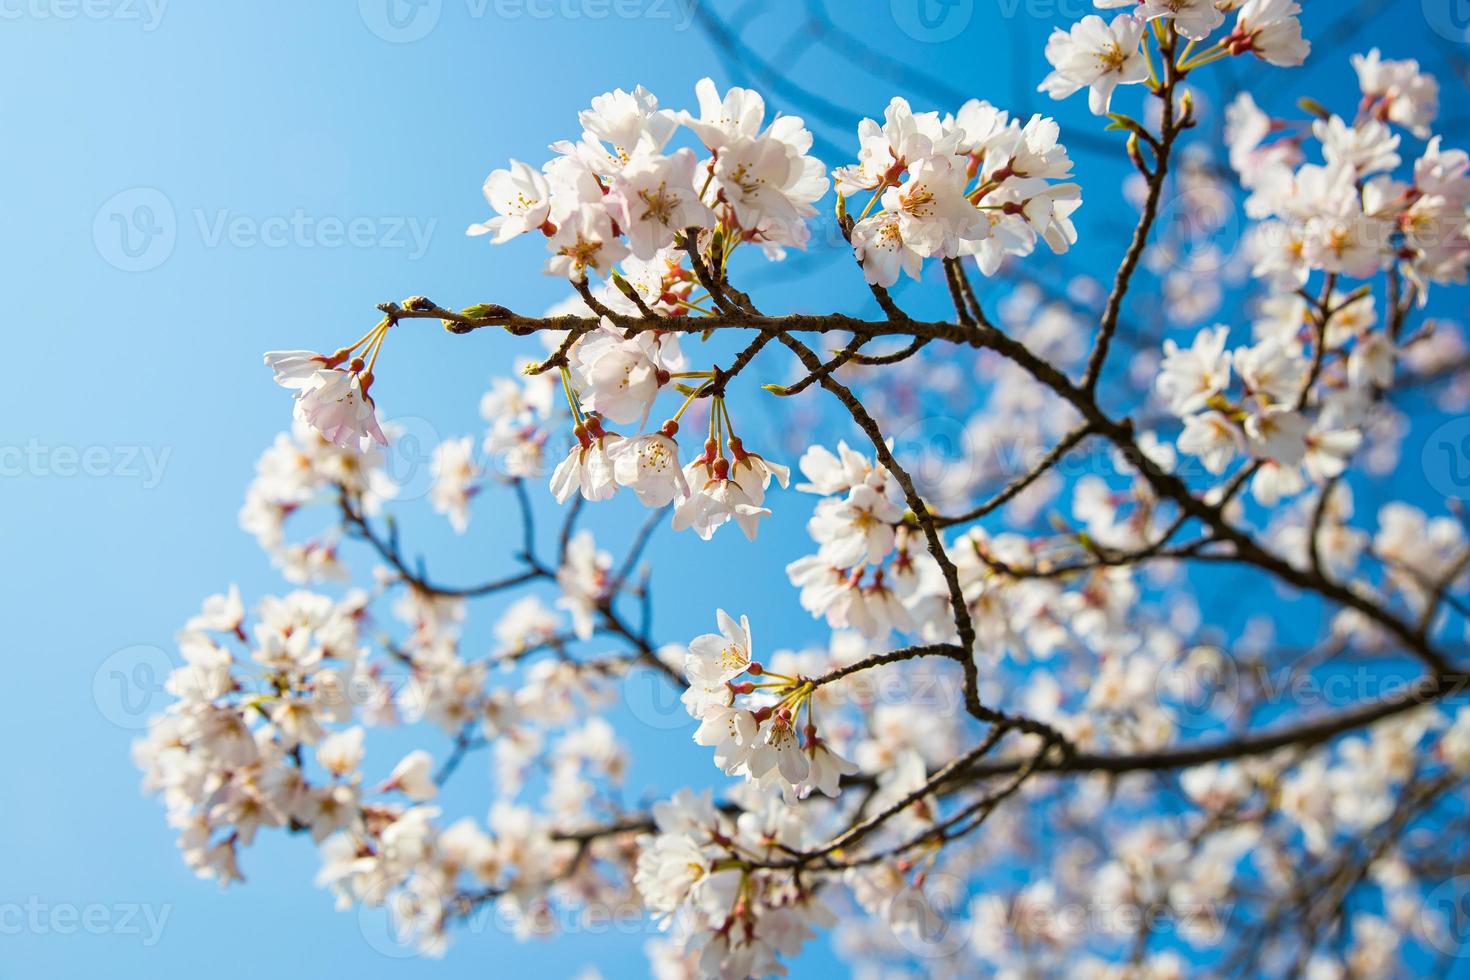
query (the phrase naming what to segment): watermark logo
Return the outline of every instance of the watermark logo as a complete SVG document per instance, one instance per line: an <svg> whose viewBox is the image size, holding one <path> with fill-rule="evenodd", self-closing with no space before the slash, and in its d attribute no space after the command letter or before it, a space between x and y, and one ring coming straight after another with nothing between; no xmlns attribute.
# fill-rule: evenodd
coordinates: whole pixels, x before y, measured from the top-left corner
<svg viewBox="0 0 1470 980"><path fill-rule="evenodd" d="M155 31L160 24L169 0L0 0L0 21L19 21L23 20L69 22L78 20L131 22L139 24L145 33Z"/></svg>
<svg viewBox="0 0 1470 980"><path fill-rule="evenodd" d="M0 444L0 478L68 479L82 477L93 479L113 478L138 481L144 490L154 490L162 481L171 452L171 447L128 445L105 446L46 445L34 437L23 444Z"/></svg>
<svg viewBox="0 0 1470 980"><path fill-rule="evenodd" d="M634 665L625 672L620 685L624 703L635 718L646 727L659 731L670 731L691 727L695 722L683 704L679 693L662 672L644 665Z"/></svg>
<svg viewBox="0 0 1470 980"><path fill-rule="evenodd" d="M224 245L239 249L261 247L269 249L370 249L403 250L408 261L416 261L426 253L438 219L423 221L415 217L393 216L359 216L346 219L330 215L316 217L297 207L291 213L261 217L236 213L228 209L194 209L193 218L203 246L213 249Z"/></svg>
<svg viewBox="0 0 1470 980"><path fill-rule="evenodd" d="M640 20L668 23L676 33L688 30L694 21L699 0L463 0L463 15L472 22L493 18L498 21L571 21ZM434 30L441 20L442 0L360 0L360 11L364 22L372 33L389 43L409 43L420 40Z"/></svg>
<svg viewBox="0 0 1470 980"><path fill-rule="evenodd" d="M1442 37L1453 42L1464 43L1470 40L1470 0L1422 0L1423 15L1430 28Z"/></svg>
<svg viewBox="0 0 1470 980"><path fill-rule="evenodd" d="M1459 957L1466 955L1470 940L1470 876L1461 875L1441 883L1426 896L1424 905L1425 915L1421 920L1421 927L1427 941L1446 956Z"/></svg>
<svg viewBox="0 0 1470 980"><path fill-rule="evenodd" d="M175 665L166 652L157 646L139 644L120 649L103 660L94 673L92 688L93 699L100 713L110 722L120 728L132 731L146 730L150 717L160 714L170 699L165 689L165 683Z"/></svg>
<svg viewBox="0 0 1470 980"><path fill-rule="evenodd" d="M139 187L125 190L108 199L99 209L94 219L93 242L100 256L112 266L124 272L144 272L159 267L172 254L177 238L177 221L174 208L167 196L155 188Z"/></svg>
<svg viewBox="0 0 1470 980"><path fill-rule="evenodd" d="M983 448L976 445L964 422L950 416L931 416L907 427L895 437L893 452L909 472L921 494L927 501L940 507L956 506L969 495L980 467Z"/></svg>
<svg viewBox="0 0 1470 980"><path fill-rule="evenodd" d="M971 943L971 932L963 914L966 901L966 882L954 875L930 872L923 877L923 888L904 888L888 899L884 920L891 924L894 938L914 956L924 960L949 959L966 950Z"/></svg>
<svg viewBox="0 0 1470 980"><path fill-rule="evenodd" d="M378 249L402 252L410 262L426 255L439 219L389 215L313 215L302 208L262 216L241 213L228 208L192 208L182 230L192 230L203 248L300 250ZM120 192L105 202L94 217L93 238L99 255L112 266L126 272L146 272L161 266L174 252L181 230L178 214L170 198L157 188L139 187Z"/></svg>
<svg viewBox="0 0 1470 980"><path fill-rule="evenodd" d="M900 30L915 40L927 43L939 43L953 39L965 30L973 17L975 0L890 0L891 16Z"/></svg>
<svg viewBox="0 0 1470 980"><path fill-rule="evenodd" d="M1423 448L1421 462L1426 479L1435 491L1450 499L1470 499L1470 415L1450 420L1440 426L1430 435Z"/></svg>
<svg viewBox="0 0 1470 980"><path fill-rule="evenodd" d="M389 445L382 449L384 458L383 471L397 489L392 498L398 501L420 500L427 495L438 476L434 463L434 451L443 439L436 427L427 419L416 416L396 416L382 421L382 429L389 438Z"/></svg>
<svg viewBox="0 0 1470 980"><path fill-rule="evenodd" d="M22 902L12 901L0 902L0 936L32 935L37 936L71 936L78 935L136 937L144 948L153 948L160 942L164 928L173 909L171 904L155 905L144 903L92 903L46 902L35 895Z"/></svg>
<svg viewBox="0 0 1470 980"><path fill-rule="evenodd" d="M1173 267L1199 274L1218 275L1239 250L1242 238L1240 217L1230 196L1212 183L1192 187L1165 200L1160 209L1157 221L1158 235L1164 258Z"/></svg>
<svg viewBox="0 0 1470 980"><path fill-rule="evenodd" d="M363 22L374 35L390 43L410 43L423 39L434 29L440 18L442 10L442 0L359 0L359 9Z"/></svg>
<svg viewBox="0 0 1470 980"><path fill-rule="evenodd" d="M1228 652L1212 647L1199 647L1190 651L1182 658L1170 662L1161 669L1154 680L1157 703L1172 710L1176 724L1182 731L1191 732L1209 731L1218 727L1222 719L1239 704L1241 696L1241 677L1238 665Z"/></svg>

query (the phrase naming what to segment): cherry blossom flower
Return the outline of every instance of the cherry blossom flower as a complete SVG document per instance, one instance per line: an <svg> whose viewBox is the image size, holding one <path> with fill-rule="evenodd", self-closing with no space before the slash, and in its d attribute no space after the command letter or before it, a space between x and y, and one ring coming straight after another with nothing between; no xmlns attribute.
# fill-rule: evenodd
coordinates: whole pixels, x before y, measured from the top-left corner
<svg viewBox="0 0 1470 980"><path fill-rule="evenodd" d="M1171 340L1164 340L1164 358L1156 384L1158 391L1167 401L1171 411L1183 415L1204 407L1212 396L1224 390L1230 382L1231 355L1225 350L1228 334L1228 327L1219 326L1198 332L1191 347L1181 349Z"/></svg>
<svg viewBox="0 0 1470 980"><path fill-rule="evenodd" d="M752 644L748 618L742 616L738 623L721 609L716 612L721 634L704 634L691 642L685 664L685 674L693 681L723 683L745 672L752 662Z"/></svg>
<svg viewBox="0 0 1470 980"><path fill-rule="evenodd" d="M392 768L392 775L387 777L389 786L416 802L422 802L426 799L433 799L440 791L431 776L434 766L434 762L427 752L418 749L403 756L403 760Z"/></svg>
<svg viewBox="0 0 1470 980"><path fill-rule="evenodd" d="M557 229L548 242L553 254L546 264L546 273L553 275L561 275L573 280L585 278L589 269L605 275L615 264L629 254L629 249L614 233L611 220L603 209L583 205L562 218L557 224Z"/></svg>
<svg viewBox="0 0 1470 980"><path fill-rule="evenodd" d="M883 208L897 216L899 234L908 247L925 256L956 254L959 239L976 240L984 237L988 228L976 208L964 195L965 173L946 156L933 156L918 161L909 169L909 177L902 186L889 187L882 195Z"/></svg>
<svg viewBox="0 0 1470 980"><path fill-rule="evenodd" d="M700 113L697 118L685 110L679 114L680 121L694 132L708 149L717 152L739 139L756 137L760 133L765 114L765 101L756 91L732 86L722 98L713 80L706 77L696 83L695 90Z"/></svg>
<svg viewBox="0 0 1470 980"><path fill-rule="evenodd" d="M833 752L826 743L813 737L807 751L810 760L809 771L805 780L797 788L798 795L804 798L815 790L833 799L839 795L839 781L844 776L851 775L859 771L859 766Z"/></svg>
<svg viewBox="0 0 1470 980"><path fill-rule="evenodd" d="M324 768L337 778L344 778L355 772L361 764L364 754L364 743L365 731L360 725L334 734L323 740L316 748L317 758Z"/></svg>
<svg viewBox="0 0 1470 980"><path fill-rule="evenodd" d="M765 493L773 479L783 488L788 487L790 471L787 466L769 461L761 455L746 450L741 439L733 435L726 441L733 461L730 468L730 479L737 483L753 503L760 504L764 502Z"/></svg>
<svg viewBox="0 0 1470 980"><path fill-rule="evenodd" d="M627 340L610 320L604 317L598 329L580 339L571 352L570 367L581 399L586 408L618 423L639 423L645 419L661 386L667 383L671 373L684 367L677 334L669 333L641 333Z"/></svg>
<svg viewBox="0 0 1470 980"><path fill-rule="evenodd" d="M750 540L756 539L759 518L770 516L771 511L757 504L740 484L730 477L730 462L722 456L709 461L712 449L707 446L706 454L686 465L683 474L691 492L674 510L673 527L676 531L692 528L702 539L709 540L718 528L733 519Z"/></svg>
<svg viewBox="0 0 1470 980"><path fill-rule="evenodd" d="M643 505L658 508L688 497L691 491L679 462L679 449L671 431L677 432L677 423L666 423L663 429L626 440L619 446L614 462L614 476L618 483L633 490Z"/></svg>
<svg viewBox="0 0 1470 980"><path fill-rule="evenodd" d="M484 185L484 195L497 214L485 222L470 225L467 232L471 236L493 234L492 243L501 244L529 231L540 230L548 223L551 213L551 188L544 176L523 162L512 160L510 169L498 169L491 172Z"/></svg>
<svg viewBox="0 0 1470 980"><path fill-rule="evenodd" d="M1397 150L1401 139L1382 123L1372 119L1349 126L1339 117L1333 116L1325 120L1317 120L1313 126L1314 135L1321 142L1324 156L1329 164L1349 169L1361 178L1379 171L1393 170L1401 162Z"/></svg>
<svg viewBox="0 0 1470 980"><path fill-rule="evenodd" d="M1239 175L1243 186L1250 188L1255 186L1261 175L1274 168L1283 167L1289 170L1302 163L1301 147L1297 140L1288 138L1265 142L1277 130L1274 120L1260 109L1249 92L1241 92L1226 110L1226 124L1225 139L1228 147L1231 168Z"/></svg>
<svg viewBox="0 0 1470 980"><path fill-rule="evenodd" d="M1248 0L1240 6L1234 30L1224 41L1232 54L1252 53L1257 57L1274 65L1291 67L1301 65L1310 53L1311 43L1303 39L1301 25L1298 19L1301 9L1296 0Z"/></svg>
<svg viewBox="0 0 1470 980"><path fill-rule="evenodd" d="M550 485L553 494L559 503L565 503L575 492L580 492L584 499L595 502L611 498L616 493L617 485L614 474L614 460L625 440L618 434L604 431L596 418L591 416L586 422L577 424L575 435L577 440L566 457L553 472Z"/></svg>
<svg viewBox="0 0 1470 980"><path fill-rule="evenodd" d="M272 370L276 383L289 389L298 390L311 386L317 373L329 367L329 358L311 351L299 350L267 352L264 356L266 365Z"/></svg>
<svg viewBox="0 0 1470 980"><path fill-rule="evenodd" d="M874 190L883 185L894 186L909 166L923 160L942 159L955 152L965 130L951 127L947 129L936 112L914 113L906 100L895 97L885 110L883 124L871 119L863 119L858 126L859 152L857 165L835 169L833 175L839 192L850 195L861 190Z"/></svg>
<svg viewBox="0 0 1470 980"><path fill-rule="evenodd" d="M812 203L826 193L829 185L822 171L820 162L802 155L810 142L809 134L795 147L772 136L739 139L723 148L711 168L712 186L720 200L729 206L735 225L745 229L760 229L765 238L787 244L796 244L795 226L816 213Z"/></svg>
<svg viewBox="0 0 1470 980"><path fill-rule="evenodd" d="M1304 458L1310 424L1304 417L1289 408L1279 407L1270 407L1250 413L1245 422L1245 431L1251 452L1258 457L1271 460L1280 464L1292 465L1300 462Z"/></svg>
<svg viewBox="0 0 1470 980"><path fill-rule="evenodd" d="M1248 348L1238 348L1234 353L1231 362L1249 394L1264 402L1274 404L1290 404L1296 400L1301 391L1303 382L1308 370L1308 364L1298 356L1292 346L1274 339L1269 339Z"/></svg>
<svg viewBox="0 0 1470 980"><path fill-rule="evenodd" d="M1184 417L1184 428L1178 439L1179 451L1198 457L1211 474L1221 474L1236 455L1245 451L1245 441L1239 427L1220 411L1207 411Z"/></svg>
<svg viewBox="0 0 1470 980"><path fill-rule="evenodd" d="M1179 34L1194 40L1203 40L1224 22L1224 11L1215 0L1096 0L1095 5L1101 9L1134 8L1129 12L1138 20L1146 22L1159 18L1170 18L1173 27Z"/></svg>
<svg viewBox="0 0 1470 980"><path fill-rule="evenodd" d="M918 282L925 254L920 249L913 247L903 239L902 223L897 213L885 210L858 222L853 228L851 237L855 256L863 268L866 281L871 284L886 288L894 285L902 272Z"/></svg>
<svg viewBox="0 0 1470 980"><path fill-rule="evenodd" d="M1423 72L1416 60L1384 61L1376 47L1364 55L1354 55L1351 59L1364 99L1359 113L1402 126L1421 139L1428 139L1431 134L1430 127L1437 117L1439 109L1439 83L1433 76Z"/></svg>
<svg viewBox="0 0 1470 980"><path fill-rule="evenodd" d="M318 430L329 441L343 448L356 447L365 452L373 441L386 446L387 440L377 422L374 403L367 393L372 380L361 359L354 359L349 371L335 367L346 357L346 351L332 359L309 351L268 351L264 362L273 370L277 383L296 392L294 408L297 416Z"/></svg>
<svg viewBox="0 0 1470 980"><path fill-rule="evenodd" d="M759 726L754 713L746 709L722 705L713 705L705 709L700 717L700 724L694 735L694 740L697 744L714 748L714 764L728 774L732 774L745 765L757 741Z"/></svg>
<svg viewBox="0 0 1470 980"><path fill-rule="evenodd" d="M446 440L434 449L431 464L435 479L429 495L435 510L448 516L451 524L457 532L462 533L467 529L469 518L468 510L470 499L476 491L482 474L474 459L473 445L469 436Z"/></svg>
<svg viewBox="0 0 1470 980"><path fill-rule="evenodd" d="M610 145L614 160L625 162L639 155L660 152L675 132L679 121L676 113L658 108L658 99L640 84L630 93L617 89L591 99L591 107L578 115L588 140Z"/></svg>
<svg viewBox="0 0 1470 980"><path fill-rule="evenodd" d="M669 156L640 155L631 161L618 172L605 199L607 209L627 236L633 256L646 260L651 259L662 249L672 244L677 235L691 227L703 228L713 226L714 215L699 198L695 181L696 161L693 152L685 148Z"/></svg>
<svg viewBox="0 0 1470 980"><path fill-rule="evenodd" d="M189 632L200 631L241 634L245 612L238 585L231 584L228 593L212 595L204 600L200 614L187 620L184 629Z"/></svg>
<svg viewBox="0 0 1470 980"><path fill-rule="evenodd" d="M1090 88L1089 105L1094 115L1102 115L1108 112L1116 85L1140 83L1148 77L1148 68L1139 44L1146 26L1134 17L1123 13L1108 23L1096 15L1086 16L1068 31L1056 29L1048 40L1045 54L1055 70L1039 85L1039 90L1062 100L1084 87Z"/></svg>
<svg viewBox="0 0 1470 980"><path fill-rule="evenodd" d="M598 609L605 597L612 563L611 555L598 549L591 533L584 530L573 536L568 544L563 562L556 575L557 584L561 591L556 606L567 610L572 619L575 633L581 639L590 638L596 625L595 618Z"/></svg>
<svg viewBox="0 0 1470 980"><path fill-rule="evenodd" d="M806 781L810 773L812 763L802 749L791 718L778 711L774 716L764 739L752 749L746 761L746 766L751 776L760 782L777 776L786 783L796 787Z"/></svg>

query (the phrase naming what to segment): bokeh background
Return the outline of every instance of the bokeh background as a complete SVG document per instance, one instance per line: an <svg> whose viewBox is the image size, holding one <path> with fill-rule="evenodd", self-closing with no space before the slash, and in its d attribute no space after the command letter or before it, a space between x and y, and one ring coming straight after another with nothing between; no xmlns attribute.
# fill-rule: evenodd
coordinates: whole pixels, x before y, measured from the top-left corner
<svg viewBox="0 0 1470 980"><path fill-rule="evenodd" d="M1082 0L873 0L821 3L670 0L269 0L0 0L0 263L5 283L0 408L0 551L8 560L0 602L6 669L0 736L7 785L0 811L0 977L343 976L397 977L572 976L594 964L604 977L642 977L649 927L569 926L556 942L522 944L485 919L440 961L398 955L374 914L340 913L312 881L318 863L311 841L267 833L242 859L248 883L223 893L182 866L159 804L140 793L128 746L164 698L172 635L205 596L237 582L248 601L289 588L235 520L256 456L289 421L288 401L259 362L263 349L335 347L375 322L374 303L423 293L450 307L491 300L534 313L565 297L565 283L540 275L541 247L528 239L496 250L462 232L488 212L478 189L487 172L513 156L540 164L552 140L577 137L576 113L597 93L643 83L672 108L691 107L700 76L761 87L774 107L805 116L819 136L815 153L834 166L855 155L854 112L878 116L892 94L947 111L969 96L1060 118L1084 188L1080 244L1064 269L1110 274L1133 218L1119 188L1126 171L1082 98L1057 105L1035 94L1046 33L1088 11ZM753 546L726 529L714 550L664 532L651 545L659 638L684 639L711 627L715 605L752 612L763 650L821 638L779 569L801 553L812 498L777 495L775 522ZM395 332L379 366L378 404L417 438L396 462L410 499L427 489L427 453L434 439L483 431L475 408L488 380L536 345L486 332L455 338L422 321ZM1459 0L1310 1L1304 20L1318 50L1288 83L1350 112L1355 90L1347 55L1377 44L1387 57L1418 57L1443 78L1445 117L1464 116L1465 9ZM479 501L469 534L457 539L420 498L398 508L414 548L432 556L437 578L468 581L495 574L516 535L508 497ZM650 690L629 690L632 799L681 779L709 783L712 768L678 716ZM830 248L745 279L769 310L870 310L859 276ZM485 804L484 755L469 760L444 805L476 814ZM781 413L743 377L731 397L775 444ZM630 538L636 509L618 503L590 522L611 549ZM933 283L898 293L911 312L945 316L945 292ZM845 973L824 941L795 964L802 977ZM831 441L853 433L833 415L805 417L800 436ZM785 378L784 352L769 351L761 381ZM392 741L369 750L380 765L397 758ZM447 741L431 732L418 739L442 754ZM741 40L764 60L736 57ZM543 535L552 512L540 493Z"/></svg>

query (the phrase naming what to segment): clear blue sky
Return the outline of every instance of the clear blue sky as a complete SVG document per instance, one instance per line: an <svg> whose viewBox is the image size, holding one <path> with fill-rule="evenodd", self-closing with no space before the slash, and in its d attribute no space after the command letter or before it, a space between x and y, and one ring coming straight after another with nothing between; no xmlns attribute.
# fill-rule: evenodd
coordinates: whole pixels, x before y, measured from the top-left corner
<svg viewBox="0 0 1470 980"><path fill-rule="evenodd" d="M0 604L7 669L0 737L7 779L0 838L0 978L183 976L200 969L216 980L255 979L274 961L290 976L568 976L596 960L607 977L643 976L642 936L570 936L550 945L520 945L501 935L463 936L443 962L386 959L364 940L357 914L341 914L311 882L318 863L309 841L270 838L244 855L248 885L223 894L182 867L158 803L143 796L127 753L149 690L147 670L203 596L237 581L248 599L286 588L235 519L256 455L288 421L288 403L259 363L263 349L335 346L372 324L375 302L423 292L450 306L491 300L534 312L561 298L565 286L541 276L535 247L491 249L462 230L487 213L478 188L487 172L513 156L539 164L553 138L576 138L576 112L596 93L642 82L674 108L690 105L698 77L730 78L702 34L687 22L689 0L428 0L417 18L389 20L385 0L211 2L192 0L0 0L0 202L6 355L0 394L0 448L24 465L0 478L0 546L9 568ZM944 77L953 88L1003 104L1042 108L1036 96L1017 97L1016 74L1035 87L1048 25L1077 2L959 3L946 26L922 27L905 0L839 5L867 42ZM778 569L804 550L799 532L811 500L790 496L776 529L753 548L722 533L722 563L668 574L700 556L689 539L657 542L660 635L683 638L710 627L713 605L761 611L764 642L792 647L819 635ZM379 404L440 434L480 433L475 404L490 375L507 371L517 346L488 332L456 339L428 325L395 336L380 371ZM1107 262L1118 249L1117 168L1077 153L1085 195L1080 262ZM507 550L490 508L480 508L468 538L455 541L432 514L408 518L446 578L478 571L471 555ZM897 87L830 58L804 71L823 94L876 115ZM767 307L864 309L858 279L846 267L765 295ZM1389 56L1426 55L1440 39L1408 0L1370 26ZM682 772L709 770L683 731L634 736ZM1290 79L1346 82L1346 49ZM1077 99L1056 110L1066 127L1100 128ZM802 976L842 972L821 947L804 960ZM166 918L156 943L146 916L124 919L133 904ZM651 765L634 771L633 794L661 781ZM768 16L748 37L786 36ZM1309 35L1326 19L1326 8L1309 15Z"/></svg>

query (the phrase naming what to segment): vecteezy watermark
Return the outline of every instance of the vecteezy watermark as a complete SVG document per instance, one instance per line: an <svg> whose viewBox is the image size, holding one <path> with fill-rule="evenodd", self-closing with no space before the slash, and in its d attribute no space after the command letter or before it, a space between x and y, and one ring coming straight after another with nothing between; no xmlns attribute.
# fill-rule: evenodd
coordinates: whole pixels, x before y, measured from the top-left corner
<svg viewBox="0 0 1470 980"><path fill-rule="evenodd" d="M82 447L67 445L50 446L33 437L24 445L0 444L0 478L112 478L138 480L143 489L152 490L161 483L172 447L125 445L114 446L94 445Z"/></svg>
<svg viewBox="0 0 1470 980"><path fill-rule="evenodd" d="M662 672L644 665L634 665L625 672L622 679L621 690L623 701L634 717L645 726L660 731L670 731L693 726L695 722L683 704L679 695Z"/></svg>
<svg viewBox="0 0 1470 980"><path fill-rule="evenodd" d="M177 219L172 203L162 192L154 188L138 187L121 191L103 203L94 217L93 230L94 244L102 258L117 269L127 272L143 272L159 267L172 253L177 239Z"/></svg>
<svg viewBox="0 0 1470 980"><path fill-rule="evenodd" d="M92 686L93 701L104 718L118 727L130 731L146 730L150 718L160 713L171 699L165 688L165 682L177 665L165 651L157 646L139 644L117 650L104 659L94 672Z"/></svg>
<svg viewBox="0 0 1470 980"><path fill-rule="evenodd" d="M410 262L425 256L439 219L386 215L343 217L335 215L313 215L301 207L284 214L256 215L239 213L228 208L195 208L190 212L192 228L204 248L328 250L350 249L381 249L402 251ZM157 188L142 187L125 190L104 201L93 220L93 239L99 255L112 266L124 272L145 272L159 267L173 254L180 232L178 215L172 201Z"/></svg>
<svg viewBox="0 0 1470 980"><path fill-rule="evenodd" d="M332 216L314 217L299 207L289 214L260 217L235 213L225 208L209 212L197 208L193 214L203 244L208 248L226 246L243 249L258 247L273 249L338 249L342 248L406 250L406 257L413 262L425 254L438 221L435 217L422 222L416 217L391 216L343 218Z"/></svg>
<svg viewBox="0 0 1470 980"><path fill-rule="evenodd" d="M76 20L138 22L144 32L152 32L159 26L168 4L168 0L0 0L0 21L51 21L68 22Z"/></svg>
<svg viewBox="0 0 1470 980"><path fill-rule="evenodd" d="M536 20L582 20L599 21L608 19L662 21L669 22L676 33L686 31L692 24L699 0L465 0L471 17L483 17L488 8L490 16L503 20L526 18Z"/></svg>
<svg viewBox="0 0 1470 980"><path fill-rule="evenodd" d="M1368 665L1304 671L1289 663L1272 665L1249 660L1239 660L1225 650L1201 645L1161 667L1155 678L1156 704L1170 711L1177 727L1186 732L1216 731L1228 718L1269 706L1314 709L1324 707L1338 708L1415 696L1414 676Z"/></svg>
<svg viewBox="0 0 1470 980"><path fill-rule="evenodd" d="M1440 36L1450 41L1460 43L1470 42L1470 0L1421 0L1423 15L1430 28Z"/></svg>
<svg viewBox="0 0 1470 980"><path fill-rule="evenodd" d="M897 27L905 34L918 41L928 43L939 43L953 39L965 30L973 17L975 0L890 0L890 13Z"/></svg>
<svg viewBox="0 0 1470 980"><path fill-rule="evenodd" d="M994 0L1002 18L1008 20L1024 17L1042 20L1068 22L1077 20L1096 11L1092 0Z"/></svg>
<svg viewBox="0 0 1470 980"><path fill-rule="evenodd" d="M1470 955L1470 876L1460 875L1443 882L1428 893L1424 902L1424 914L1420 917L1419 928L1428 942L1446 956L1459 958Z"/></svg>
<svg viewBox="0 0 1470 980"><path fill-rule="evenodd" d="M80 933L89 935L136 937L145 949L157 946L173 908L171 904L154 905L147 903L86 903L48 902L36 896L31 896L23 901L0 901L0 936L38 935L72 936Z"/></svg>
<svg viewBox="0 0 1470 980"><path fill-rule="evenodd" d="M429 34L438 23L442 10L442 0L359 0L359 12L364 23L373 34L386 41L393 43L410 43L421 39Z"/></svg>
<svg viewBox="0 0 1470 980"><path fill-rule="evenodd" d="M1470 499L1470 416L1462 416L1442 424L1428 438L1422 451L1421 465L1427 481L1434 490L1449 499Z"/></svg>
<svg viewBox="0 0 1470 980"><path fill-rule="evenodd" d="M592 21L633 20L668 23L675 32L684 32L692 25L699 0L462 0L465 16L472 20ZM444 10L443 0L359 0L359 9L363 22L374 35L391 43L410 43L423 39L440 23Z"/></svg>

